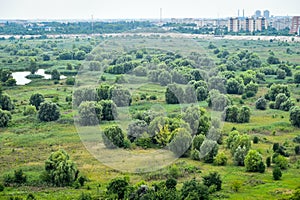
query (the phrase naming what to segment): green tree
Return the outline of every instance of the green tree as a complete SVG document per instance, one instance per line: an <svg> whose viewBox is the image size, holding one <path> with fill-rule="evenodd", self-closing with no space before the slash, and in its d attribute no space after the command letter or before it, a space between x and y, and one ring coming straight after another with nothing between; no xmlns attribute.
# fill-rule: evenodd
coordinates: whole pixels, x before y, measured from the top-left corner
<svg viewBox="0 0 300 200"><path fill-rule="evenodd" d="M160 85L165 86L171 83L172 82L172 78L171 74L167 71L163 71L159 74L158 79L158 83L159 81Z"/></svg>
<svg viewBox="0 0 300 200"><path fill-rule="evenodd" d="M294 76L294 82L296 83L300 83L300 71L299 71L295 73Z"/></svg>
<svg viewBox="0 0 300 200"><path fill-rule="evenodd" d="M288 162L287 158L283 157L285 156L280 155L276 156L273 160L273 162L281 169L287 169L288 167Z"/></svg>
<svg viewBox="0 0 300 200"><path fill-rule="evenodd" d="M74 59L79 60L84 60L86 56L86 52L82 50L78 50L80 51L75 52L74 57Z"/></svg>
<svg viewBox="0 0 300 200"><path fill-rule="evenodd" d="M10 97L10 96L7 95L7 94L4 94L0 95L0 109L10 111L14 109L14 105Z"/></svg>
<svg viewBox="0 0 300 200"><path fill-rule="evenodd" d="M35 74L35 73L38 69L38 68L37 64L36 59L32 58L30 59L29 72L30 70L31 74Z"/></svg>
<svg viewBox="0 0 300 200"><path fill-rule="evenodd" d="M239 110L237 120L238 123L248 123L250 120L250 114L251 116L250 108L247 106L242 106Z"/></svg>
<svg viewBox="0 0 300 200"><path fill-rule="evenodd" d="M11 119L12 119L11 114L9 111L7 111L0 109L0 127L7 127Z"/></svg>
<svg viewBox="0 0 300 200"><path fill-rule="evenodd" d="M181 99L183 97L184 93L182 89L179 85L175 84L169 84L166 89L165 95L166 103L169 104L178 104L182 102Z"/></svg>
<svg viewBox="0 0 300 200"><path fill-rule="evenodd" d="M60 115L59 109L57 105L54 103L48 102L44 102L46 103L42 103L39 109L38 114L38 119L42 121L48 122L51 121L55 121L59 119Z"/></svg>
<svg viewBox="0 0 300 200"><path fill-rule="evenodd" d="M226 166L228 158L227 157L224 152L219 152L221 153L218 153L214 159L214 162L213 163L218 166Z"/></svg>
<svg viewBox="0 0 300 200"><path fill-rule="evenodd" d="M181 156L188 150L191 145L192 141L192 137L190 133L184 128L179 128L175 130L173 134L173 138L169 145L170 150L177 156Z"/></svg>
<svg viewBox="0 0 300 200"><path fill-rule="evenodd" d="M129 180L126 178L115 178L110 181L107 187L107 192L105 192L109 195L117 195L117 199L125 199L125 195L129 188Z"/></svg>
<svg viewBox="0 0 300 200"><path fill-rule="evenodd" d="M100 101L101 100L107 100L109 99L110 91L110 85L104 83L102 84L96 89L97 95L98 98L96 98Z"/></svg>
<svg viewBox="0 0 300 200"><path fill-rule="evenodd" d="M255 103L256 109L262 110L266 110L267 106L267 101L264 97L260 97Z"/></svg>
<svg viewBox="0 0 300 200"><path fill-rule="evenodd" d="M98 125L102 117L102 107L100 103L98 103L91 101L85 101L81 103L78 110L79 116L79 117L78 121L80 125L85 126L91 126Z"/></svg>
<svg viewBox="0 0 300 200"><path fill-rule="evenodd" d="M228 95L229 94L242 94L244 90L244 85L242 80L238 81L238 80L234 78L229 78L231 79L227 80L226 87Z"/></svg>
<svg viewBox="0 0 300 200"><path fill-rule="evenodd" d="M209 198L209 196L208 187L201 183L195 179L192 179L192 180L184 182L181 191L181 199L184 200L208 200Z"/></svg>
<svg viewBox="0 0 300 200"><path fill-rule="evenodd" d="M222 184L222 182L220 174L217 172L210 172L208 175L204 176L203 177L203 184L207 186L208 187L210 187L214 185L216 186L216 190L218 191L221 190Z"/></svg>
<svg viewBox="0 0 300 200"><path fill-rule="evenodd" d="M290 91L287 85L279 85L273 84L270 88L266 96L264 97L267 99L273 101L275 101L277 95L281 93L285 94L288 97L290 97Z"/></svg>
<svg viewBox="0 0 300 200"><path fill-rule="evenodd" d="M36 94L32 94L29 100L29 104L35 106L36 109L38 110L42 102L43 104L44 100L45 102L44 97L43 95L39 93L34 93Z"/></svg>
<svg viewBox="0 0 300 200"><path fill-rule="evenodd" d="M292 125L298 127L300 127L300 108L299 106L295 106L290 110L290 114L289 119Z"/></svg>
<svg viewBox="0 0 300 200"><path fill-rule="evenodd" d="M237 122L238 120L239 108L235 105L231 106L226 107L224 112L225 114L225 121L230 122Z"/></svg>
<svg viewBox="0 0 300 200"><path fill-rule="evenodd" d="M244 146L242 147L240 146L239 145L233 155L233 158L235 165L239 166L243 166L245 165L244 160L245 162L245 158L248 152L247 148Z"/></svg>
<svg viewBox="0 0 300 200"><path fill-rule="evenodd" d="M141 137L144 133L147 133L148 129L148 124L143 120L137 120L132 122L128 125L127 132L127 138L132 142L133 142L137 139Z"/></svg>
<svg viewBox="0 0 300 200"><path fill-rule="evenodd" d="M73 184L77 178L79 172L76 167L74 163L70 158L68 154L63 150L60 150L53 152L45 162L45 168L46 172L45 173L46 181L47 181L56 186L62 187L65 186L69 186Z"/></svg>
<svg viewBox="0 0 300 200"><path fill-rule="evenodd" d="M273 179L276 180L280 180L282 176L282 173L280 167L276 166L275 166L272 173L273 175Z"/></svg>
<svg viewBox="0 0 300 200"><path fill-rule="evenodd" d="M209 163L213 163L214 159L214 158L218 153L218 145L216 141L209 140L205 139L200 148L200 158L203 158L204 162Z"/></svg>
<svg viewBox="0 0 300 200"><path fill-rule="evenodd" d="M99 102L102 107L102 118L100 119L107 121L111 121L117 119L118 116L117 111L117 107L115 103L111 100L102 100Z"/></svg>
<svg viewBox="0 0 300 200"><path fill-rule="evenodd" d="M104 129L104 131L102 135L103 141L106 147L109 148L124 147L124 143L125 137L122 130L119 126L115 125L108 127Z"/></svg>
<svg viewBox="0 0 300 200"><path fill-rule="evenodd" d="M252 172L263 172L259 169L261 169L262 157L260 153L258 151L254 150L250 150L246 156L245 159L245 166L247 171Z"/></svg>
<svg viewBox="0 0 300 200"><path fill-rule="evenodd" d="M284 70L280 69L278 69L276 73L277 75L277 79L285 79L286 77L286 72Z"/></svg>
<svg viewBox="0 0 300 200"><path fill-rule="evenodd" d="M116 105L120 107L130 106L131 104L132 98L131 100L131 95L128 89L126 89L119 85L111 87L109 93L110 91L109 97L112 101L113 100Z"/></svg>
<svg viewBox="0 0 300 200"><path fill-rule="evenodd" d="M51 73L51 79L54 80L60 80L60 74L57 69L54 69Z"/></svg>

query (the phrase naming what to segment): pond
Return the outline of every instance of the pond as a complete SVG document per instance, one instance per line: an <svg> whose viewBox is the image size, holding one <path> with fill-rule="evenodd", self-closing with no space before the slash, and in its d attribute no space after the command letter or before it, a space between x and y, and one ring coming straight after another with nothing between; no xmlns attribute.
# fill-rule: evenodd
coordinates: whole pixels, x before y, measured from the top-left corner
<svg viewBox="0 0 300 200"><path fill-rule="evenodd" d="M25 85L31 82L32 80L25 77L31 74L30 73L29 71L24 71L22 72L13 72L12 75L15 80L16 80L16 84L19 85ZM45 74L45 70L44 69L40 69L34 74L40 75L44 77L43 79L51 79L51 75L47 74ZM62 76L61 74L60 79L64 79L67 77L63 75Z"/></svg>

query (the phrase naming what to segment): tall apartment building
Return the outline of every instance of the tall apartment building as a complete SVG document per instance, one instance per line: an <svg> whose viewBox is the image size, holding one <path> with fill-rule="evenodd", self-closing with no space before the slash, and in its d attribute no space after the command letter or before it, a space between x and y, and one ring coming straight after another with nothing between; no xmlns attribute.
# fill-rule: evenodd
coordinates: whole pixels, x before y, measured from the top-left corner
<svg viewBox="0 0 300 200"><path fill-rule="evenodd" d="M230 32L236 32L243 31L247 32L264 31L267 27L267 23L265 18L264 17L260 17L256 19L254 17L248 18L248 17L244 19L232 18L229 19L228 30Z"/></svg>
<svg viewBox="0 0 300 200"><path fill-rule="evenodd" d="M228 27L228 31L231 32L239 32L240 30L240 20L237 18L230 18L229 20Z"/></svg>
<svg viewBox="0 0 300 200"><path fill-rule="evenodd" d="M270 11L268 10L264 10L263 13L264 18L269 19L270 17Z"/></svg>
<svg viewBox="0 0 300 200"><path fill-rule="evenodd" d="M293 34L298 33L296 34L300 35L300 16L294 16L292 19L291 29L290 30L290 34Z"/></svg>

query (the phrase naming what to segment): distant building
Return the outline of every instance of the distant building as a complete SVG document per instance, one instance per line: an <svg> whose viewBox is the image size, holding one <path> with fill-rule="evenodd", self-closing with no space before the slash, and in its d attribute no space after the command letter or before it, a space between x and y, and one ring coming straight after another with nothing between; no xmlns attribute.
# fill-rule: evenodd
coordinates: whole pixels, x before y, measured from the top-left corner
<svg viewBox="0 0 300 200"><path fill-rule="evenodd" d="M240 20L237 18L231 18L229 19L228 30L230 32L239 32L240 30Z"/></svg>
<svg viewBox="0 0 300 200"><path fill-rule="evenodd" d="M256 19L255 26L255 30L258 31L264 31L266 28L266 19L263 17L259 17L261 18Z"/></svg>
<svg viewBox="0 0 300 200"><path fill-rule="evenodd" d="M261 17L261 11L260 10L256 10L255 13L255 18L257 18Z"/></svg>
<svg viewBox="0 0 300 200"><path fill-rule="evenodd" d="M264 18L269 19L270 17L270 11L268 10L264 10L263 15Z"/></svg>
<svg viewBox="0 0 300 200"><path fill-rule="evenodd" d="M300 35L300 16L294 16L292 19L291 27L290 30L290 34L294 34L297 33L297 35Z"/></svg>
<svg viewBox="0 0 300 200"><path fill-rule="evenodd" d="M286 28L290 28L292 24L292 18L290 17L273 17L275 18L271 18L268 20L269 26L275 28L277 30L282 30Z"/></svg>

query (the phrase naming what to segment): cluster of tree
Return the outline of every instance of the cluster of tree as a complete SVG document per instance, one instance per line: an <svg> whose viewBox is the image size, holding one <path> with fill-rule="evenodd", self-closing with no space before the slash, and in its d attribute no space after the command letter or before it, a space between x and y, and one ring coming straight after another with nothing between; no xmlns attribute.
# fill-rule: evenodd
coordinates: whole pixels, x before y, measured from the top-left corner
<svg viewBox="0 0 300 200"><path fill-rule="evenodd" d="M29 27L22 24L13 22L9 22L5 23L5 25L0 27L0 31L4 34L13 35L32 35L55 34L82 34L105 33L119 33L128 31L133 30L139 28L149 28L155 26L151 22L147 21L128 21L106 22L102 22L98 21L93 23L89 22L69 22L65 23L55 22L41 22L37 23L31 22L31 25ZM39 25L42 23L44 26Z"/></svg>
<svg viewBox="0 0 300 200"><path fill-rule="evenodd" d="M106 197L110 199L129 199L133 200L142 199L162 199L160 198L168 199L172 199L177 200L182 199L186 200L191 199L196 199L203 200L210 199L210 195L217 191L221 190L222 185L222 181L220 175L216 172L211 172L207 175L203 176L202 181L194 179L188 180L184 182L182 188L179 190L176 189L177 183L176 179L171 178L164 181L158 183L154 183L151 187L146 184L139 185L135 186L130 184L128 177L112 179L109 183L107 187Z"/></svg>
<svg viewBox="0 0 300 200"><path fill-rule="evenodd" d="M16 85L16 81L12 76L12 72L10 70L6 69L0 69L0 85L7 86L14 86Z"/></svg>
<svg viewBox="0 0 300 200"><path fill-rule="evenodd" d="M1 85L0 86L0 127L7 127L12 118L11 112L14 109L14 105L9 95L3 93Z"/></svg>
<svg viewBox="0 0 300 200"><path fill-rule="evenodd" d="M239 108L235 105L231 105L233 106L227 106L223 114L224 116L224 120L228 122L241 123L248 123L250 120L250 114L251 116L250 108L247 106L243 106L240 108Z"/></svg>
<svg viewBox="0 0 300 200"><path fill-rule="evenodd" d="M26 107L23 114L26 115L34 115L38 110L38 119L45 122L54 121L58 120L60 117L60 113L59 108L57 105L57 104L50 102L46 102L43 95L39 93L36 93L32 94L29 100L29 104L33 106L34 106L34 108L28 107Z"/></svg>
<svg viewBox="0 0 300 200"><path fill-rule="evenodd" d="M290 97L290 91L287 85L281 85L273 84L270 88L268 92L265 96L265 98L271 101L269 105L271 109L279 109L285 111L289 111L295 104L291 98Z"/></svg>

